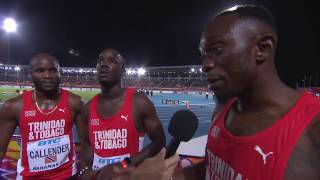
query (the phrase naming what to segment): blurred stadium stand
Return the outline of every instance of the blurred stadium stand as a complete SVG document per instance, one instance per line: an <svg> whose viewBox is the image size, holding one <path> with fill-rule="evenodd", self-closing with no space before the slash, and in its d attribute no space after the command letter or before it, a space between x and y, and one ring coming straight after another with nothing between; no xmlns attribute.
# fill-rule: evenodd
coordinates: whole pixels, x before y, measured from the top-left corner
<svg viewBox="0 0 320 180"><path fill-rule="evenodd" d="M122 80L122 85L125 87L132 87L142 89L164 90L166 89L170 90L174 89L183 90L194 90L205 91L207 90L207 86L205 78L202 73L200 65L193 65L191 66L181 66L159 67L137 68L126 68L126 74ZM61 67L62 86L67 87L99 88L99 85L96 80L96 69L92 68ZM29 66L13 65L8 65L0 64L0 85L21 86L30 86L32 85L30 77L28 75Z"/></svg>

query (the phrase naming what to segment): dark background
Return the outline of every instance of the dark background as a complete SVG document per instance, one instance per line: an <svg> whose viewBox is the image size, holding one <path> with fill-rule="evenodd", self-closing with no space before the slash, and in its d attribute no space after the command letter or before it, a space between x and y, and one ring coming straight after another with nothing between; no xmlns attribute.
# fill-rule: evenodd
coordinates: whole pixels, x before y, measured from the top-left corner
<svg viewBox="0 0 320 180"><path fill-rule="evenodd" d="M287 84L294 86L298 83L302 83L303 78L308 85L318 85L319 60L320 18L315 1L263 0L256 1L198 0L114 0L97 1L52 0L0 0L0 16L1 22L5 16L13 16L18 23L18 33L8 35L1 28L0 33L0 62L8 64L27 64L32 55L42 52L50 53L58 58L62 66L85 67L94 67L99 53L103 48L110 47L118 49L126 59L128 66L169 66L192 65L200 64L200 55L198 51L199 38L204 26L216 10L240 2L253 2L267 6L276 18L279 34L279 44L277 56L277 65L280 76ZM8 45L10 41L10 62L7 63ZM74 53L69 53L72 48Z"/></svg>

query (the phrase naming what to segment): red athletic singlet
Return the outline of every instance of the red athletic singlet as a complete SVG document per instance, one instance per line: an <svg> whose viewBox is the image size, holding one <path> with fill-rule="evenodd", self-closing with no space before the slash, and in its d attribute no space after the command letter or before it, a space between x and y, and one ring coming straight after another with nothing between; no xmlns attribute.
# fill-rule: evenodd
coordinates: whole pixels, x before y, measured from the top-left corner
<svg viewBox="0 0 320 180"><path fill-rule="evenodd" d="M224 126L227 113L236 100L231 101L224 109L221 114L212 124L209 130L206 152L206 167L207 171L206 176L206 180L216 180L214 179L229 180L282 180L291 154L298 140L306 128L320 111L320 103L315 98L305 92L295 104L283 117L279 119L270 127L253 135L241 137L234 136Z"/></svg>
<svg viewBox="0 0 320 180"><path fill-rule="evenodd" d="M72 116L69 105L68 100L69 93L62 89L60 99L55 109L50 111L46 111L42 110L42 112L33 104L32 95L33 91L26 91L23 95L23 109L20 116L19 125L22 139L20 155L21 159L18 160L17 167L17 179L21 179L23 177L24 180L31 179L29 180L47 179L64 180L76 174L77 168L76 170L73 136L72 128L73 124Z"/></svg>
<svg viewBox="0 0 320 180"><path fill-rule="evenodd" d="M100 94L95 96L90 104L90 110L88 123L89 129L89 134L91 146L94 151L94 158L92 166L93 170L97 170L108 164L110 164L118 162L125 158L135 154L141 150L142 148L144 134L137 131L135 125L133 117L132 106L132 96L134 95L135 91L132 89L127 88L125 95L125 99L123 104L121 108L113 115L109 117L104 119L98 114L97 109L98 98L102 95Z"/></svg>

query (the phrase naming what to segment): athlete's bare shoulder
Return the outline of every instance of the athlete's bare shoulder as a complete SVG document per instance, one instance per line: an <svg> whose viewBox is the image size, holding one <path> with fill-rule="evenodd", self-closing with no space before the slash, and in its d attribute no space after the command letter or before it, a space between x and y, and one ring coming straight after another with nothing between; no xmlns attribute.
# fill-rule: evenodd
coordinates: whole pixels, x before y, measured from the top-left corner
<svg viewBox="0 0 320 180"><path fill-rule="evenodd" d="M82 111L82 116L81 114L83 121L87 122L89 117L90 107L90 105L93 100L93 98L91 99L87 102L86 102Z"/></svg>
<svg viewBox="0 0 320 180"><path fill-rule="evenodd" d="M19 96L12 98L6 101L3 105L4 108L10 108L15 109L22 110L23 103L23 99L22 95L19 95Z"/></svg>
<svg viewBox="0 0 320 180"><path fill-rule="evenodd" d="M73 100L81 100L81 96L77 95L74 93L70 91L68 91L69 93L69 98Z"/></svg>
<svg viewBox="0 0 320 180"><path fill-rule="evenodd" d="M148 114L152 112L153 112L154 106L154 105L150 99L142 92L136 92L133 96L132 98L134 111L139 112L140 115L145 116L143 115Z"/></svg>
<svg viewBox="0 0 320 180"><path fill-rule="evenodd" d="M142 103L147 103L151 102L149 98L142 92L135 92L133 96L133 99L134 103L139 103L137 104Z"/></svg>
<svg viewBox="0 0 320 180"><path fill-rule="evenodd" d="M13 118L18 121L23 107L23 99L22 95L20 95L18 96L8 100L5 102L4 103L1 108L0 115L2 117L7 117L11 119L13 119Z"/></svg>
<svg viewBox="0 0 320 180"><path fill-rule="evenodd" d="M155 106L154 105L150 99L142 92L138 92L133 95L133 101L132 99L133 106L133 110L135 119L138 120L136 124L137 129L141 132L143 131L143 124L146 122L154 122L159 120L156 114Z"/></svg>
<svg viewBox="0 0 320 180"><path fill-rule="evenodd" d="M298 141L294 149L288 162L287 168L285 174L285 179L288 180L302 179L307 180L320 179L320 170L319 172L320 163L320 112L312 121L309 125L305 130L303 134Z"/></svg>
<svg viewBox="0 0 320 180"><path fill-rule="evenodd" d="M83 107L84 101L81 96L75 94L69 91L69 98L68 100L72 109L74 109L78 111L81 111Z"/></svg>

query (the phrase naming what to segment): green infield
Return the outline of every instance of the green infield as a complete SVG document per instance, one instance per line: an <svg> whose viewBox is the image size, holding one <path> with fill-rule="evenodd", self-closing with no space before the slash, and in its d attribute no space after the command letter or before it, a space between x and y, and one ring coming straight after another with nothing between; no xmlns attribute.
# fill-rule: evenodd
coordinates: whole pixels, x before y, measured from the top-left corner
<svg viewBox="0 0 320 180"><path fill-rule="evenodd" d="M9 99L17 96L20 90L21 91L26 89L22 89L13 87L0 87L0 102L3 102ZM84 91L76 90L72 90L70 91L80 96L86 101L90 100L93 96L100 92L101 91L95 90L97 91Z"/></svg>

